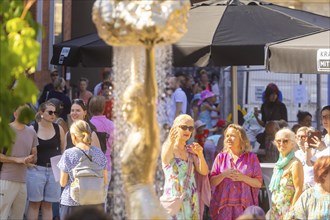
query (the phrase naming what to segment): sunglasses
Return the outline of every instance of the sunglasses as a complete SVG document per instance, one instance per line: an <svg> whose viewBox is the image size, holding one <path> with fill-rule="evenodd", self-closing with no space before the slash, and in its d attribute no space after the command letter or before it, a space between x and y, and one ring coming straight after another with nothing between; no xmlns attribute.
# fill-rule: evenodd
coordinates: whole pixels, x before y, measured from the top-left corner
<svg viewBox="0 0 330 220"><path fill-rule="evenodd" d="M274 141L278 144L278 145L282 143L284 144L288 144L289 142L289 140L287 139L281 139L283 140L279 139Z"/></svg>
<svg viewBox="0 0 330 220"><path fill-rule="evenodd" d="M330 119L330 115L322 115L321 118L321 120L329 120Z"/></svg>
<svg viewBox="0 0 330 220"><path fill-rule="evenodd" d="M56 115L59 113L55 111L50 111L52 110L46 112L50 115L56 114L54 115Z"/></svg>
<svg viewBox="0 0 330 220"><path fill-rule="evenodd" d="M297 135L297 138L300 139L306 139L308 137L305 135Z"/></svg>
<svg viewBox="0 0 330 220"><path fill-rule="evenodd" d="M187 131L188 129L191 133L194 129L194 128L195 127L191 126L181 125L183 126L179 126L182 130Z"/></svg>
<svg viewBox="0 0 330 220"><path fill-rule="evenodd" d="M72 103L73 104L77 104L86 106L85 105L85 104L83 100L81 99L74 99Z"/></svg>

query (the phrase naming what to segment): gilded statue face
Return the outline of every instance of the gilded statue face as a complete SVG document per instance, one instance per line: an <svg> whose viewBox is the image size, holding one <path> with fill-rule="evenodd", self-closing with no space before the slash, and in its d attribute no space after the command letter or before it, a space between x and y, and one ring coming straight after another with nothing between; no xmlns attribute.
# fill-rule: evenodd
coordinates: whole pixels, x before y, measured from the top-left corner
<svg viewBox="0 0 330 220"><path fill-rule="evenodd" d="M123 115L124 119L130 121L132 120L133 116L136 111L134 101L133 103L131 99L127 100L123 103L122 107Z"/></svg>
<svg viewBox="0 0 330 220"><path fill-rule="evenodd" d="M144 98L145 94L143 90L143 85L141 84L132 84L134 85L128 87L123 96L123 103L122 107L123 115L124 120L126 120L132 123L137 124L141 123L141 122L143 115L143 107L144 109L146 103Z"/></svg>

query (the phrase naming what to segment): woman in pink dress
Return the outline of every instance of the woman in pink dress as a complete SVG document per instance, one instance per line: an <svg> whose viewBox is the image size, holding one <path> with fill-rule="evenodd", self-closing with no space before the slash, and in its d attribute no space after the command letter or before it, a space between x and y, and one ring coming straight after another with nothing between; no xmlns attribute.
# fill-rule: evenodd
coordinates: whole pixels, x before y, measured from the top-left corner
<svg viewBox="0 0 330 220"><path fill-rule="evenodd" d="M230 124L224 133L224 151L218 154L214 162L210 175L210 182L213 189L210 205L210 215L213 220L217 219L222 220L230 219L235 219L240 216L247 207L254 205L258 205L258 193L262 183L262 173L260 165L256 155L252 153L250 143L244 130L241 126L234 124Z"/></svg>

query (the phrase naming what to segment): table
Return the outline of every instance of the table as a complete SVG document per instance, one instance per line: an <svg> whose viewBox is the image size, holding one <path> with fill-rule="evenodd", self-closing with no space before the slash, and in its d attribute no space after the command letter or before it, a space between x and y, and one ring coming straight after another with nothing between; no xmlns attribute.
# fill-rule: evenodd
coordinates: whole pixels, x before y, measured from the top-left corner
<svg viewBox="0 0 330 220"><path fill-rule="evenodd" d="M275 168L275 163L260 163L260 164L262 171L263 178L265 185L268 196L269 204L270 209L272 204L271 199L271 192L269 190L269 186L273 172L274 166Z"/></svg>

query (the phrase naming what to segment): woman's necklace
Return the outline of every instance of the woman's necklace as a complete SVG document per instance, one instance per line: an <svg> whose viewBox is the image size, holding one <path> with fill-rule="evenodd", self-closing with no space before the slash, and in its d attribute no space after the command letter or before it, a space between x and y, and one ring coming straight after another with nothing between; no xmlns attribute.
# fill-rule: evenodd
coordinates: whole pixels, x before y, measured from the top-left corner
<svg viewBox="0 0 330 220"><path fill-rule="evenodd" d="M186 148L181 149L179 148L175 148L174 153L176 157L186 160L187 158L187 153L185 149Z"/></svg>

